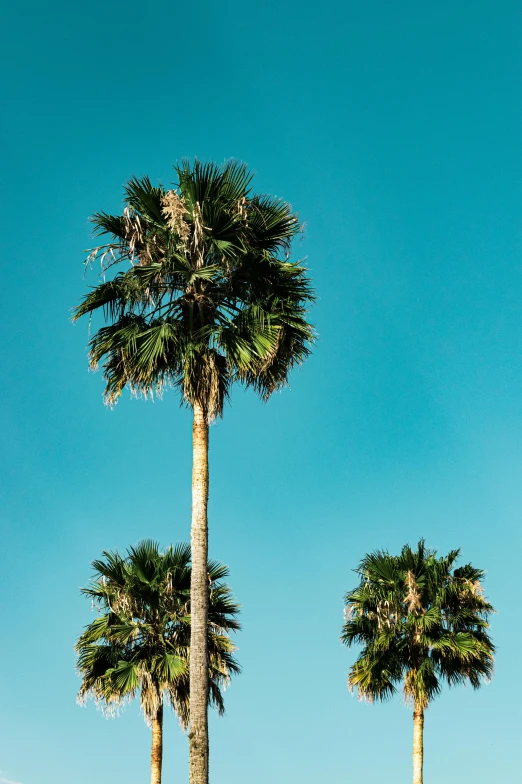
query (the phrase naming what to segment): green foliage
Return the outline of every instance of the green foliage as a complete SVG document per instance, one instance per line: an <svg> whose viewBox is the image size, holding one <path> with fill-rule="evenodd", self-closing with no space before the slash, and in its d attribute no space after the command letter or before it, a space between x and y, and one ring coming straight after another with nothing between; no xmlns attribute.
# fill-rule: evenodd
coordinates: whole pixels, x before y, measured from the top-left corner
<svg viewBox="0 0 522 784"><path fill-rule="evenodd" d="M349 687L357 689L360 696L369 700L388 698L396 692L397 685L402 683L405 697L423 709L440 692L442 682L454 685L469 682L475 688L479 687L482 679L492 677L494 648L488 633L488 617L494 610L484 597L482 587L484 572L469 564L454 569L460 551L456 550L443 557L437 557L436 551L429 550L422 539L415 550L406 545L399 556L380 551L366 555L356 571L360 578L359 586L346 594L345 620L341 640L348 646L357 644L363 647L349 674Z"/></svg>
<svg viewBox="0 0 522 784"><path fill-rule="evenodd" d="M190 594L190 546L181 544L161 551L155 542L146 540L127 550L125 557L116 552L104 552L102 559L93 562L94 577L82 593L89 597L100 614L85 628L76 645L78 656L77 667L82 680L79 696L80 702L91 696L109 712L140 693L141 705L146 719L150 721L164 702L169 702L177 713L183 726L187 727L189 712ZM237 619L239 608L223 579L228 576L228 568L216 562L209 562L209 615L208 632L210 689L209 700L221 713L224 709L222 690L239 668L229 633L240 629Z"/></svg>
<svg viewBox="0 0 522 784"><path fill-rule="evenodd" d="M291 368L306 359L313 336L306 310L314 298L304 266L290 260L290 243L302 227L287 202L268 196L252 195L250 188L252 177L244 165L232 161L221 165L185 162L176 168L178 185L172 190L152 186L148 177L134 178L125 187L125 208L122 216L97 213L92 218L96 235L108 237L108 242L93 249L87 261L100 260L104 277L126 262L130 268L97 285L74 311L74 320L101 310L107 323L89 340L91 366L103 363L106 382L105 399L114 404L125 386L144 395L161 392L166 383L179 388L184 402L203 406L209 420L221 414L232 383L237 380L255 389L264 400L286 383Z"/></svg>

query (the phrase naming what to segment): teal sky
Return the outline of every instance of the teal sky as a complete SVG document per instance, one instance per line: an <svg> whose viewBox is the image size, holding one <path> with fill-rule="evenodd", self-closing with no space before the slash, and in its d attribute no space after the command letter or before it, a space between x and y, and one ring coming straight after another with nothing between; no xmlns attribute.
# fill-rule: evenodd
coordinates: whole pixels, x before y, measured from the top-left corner
<svg viewBox="0 0 522 784"><path fill-rule="evenodd" d="M296 2L143 3L93 0L88 4L29 1L3 9L2 69L3 369L1 392L2 643L0 647L0 783L63 784L148 781L150 734L134 704L118 720L106 721L94 707L77 707L73 643L93 615L79 592L102 549L124 548L147 536L166 543L188 540L190 520L190 418L171 391L155 404L124 398L112 412L102 404L102 375L87 372L87 323L70 324L70 310L86 290L81 251L90 245L88 216L96 210L119 211L123 184L133 173L170 183L173 163L185 156L220 161L236 156L256 171L255 188L289 199L307 226L294 254L306 257L319 297L312 316L320 335L313 356L292 379L292 386L265 405L238 389L225 416L211 431L211 554L230 565L232 587L243 608L238 656L245 670L226 694L227 717L211 719L212 784L342 784L354 782L401 784L410 778L412 718L400 697L382 707L361 704L347 692L346 675L354 654L339 644L343 594L356 583L352 570L365 552L380 546L394 551L422 536L442 552L461 546L464 558L487 570L486 594L498 610L491 627L498 650L496 678L478 693L466 688L443 693L426 715L426 782L514 781L520 768L520 562L522 503L522 87L522 7L514 0ZM170 716L166 728L165 781L186 781L186 741Z"/></svg>

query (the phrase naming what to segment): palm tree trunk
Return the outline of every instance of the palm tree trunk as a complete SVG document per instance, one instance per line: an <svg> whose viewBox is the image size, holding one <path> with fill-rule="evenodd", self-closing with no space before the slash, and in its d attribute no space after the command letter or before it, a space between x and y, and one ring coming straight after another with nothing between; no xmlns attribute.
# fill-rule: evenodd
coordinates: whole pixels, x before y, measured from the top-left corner
<svg viewBox="0 0 522 784"><path fill-rule="evenodd" d="M421 708L414 706L413 720L414 724L413 741L413 784L423 784L423 738L424 712Z"/></svg>
<svg viewBox="0 0 522 784"><path fill-rule="evenodd" d="M162 762L163 740L162 736L163 726L163 708L161 705L152 721L152 737L151 760L151 784L161 784L162 766Z"/></svg>
<svg viewBox="0 0 522 784"><path fill-rule="evenodd" d="M193 410L193 454L191 551L192 557L191 582L191 630L190 653L190 730L189 734L190 784L208 784L209 770L208 711L208 663L207 640L208 605L208 529L207 512L209 481L208 466L208 424L204 409L196 403Z"/></svg>

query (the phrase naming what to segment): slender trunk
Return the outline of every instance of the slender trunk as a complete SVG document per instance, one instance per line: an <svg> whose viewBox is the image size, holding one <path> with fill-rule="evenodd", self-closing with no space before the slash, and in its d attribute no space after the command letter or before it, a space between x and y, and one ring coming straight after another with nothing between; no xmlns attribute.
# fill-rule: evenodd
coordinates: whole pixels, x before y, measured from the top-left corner
<svg viewBox="0 0 522 784"><path fill-rule="evenodd" d="M424 712L421 708L414 706L413 720L414 724L413 739L413 784L423 784L423 738Z"/></svg>
<svg viewBox="0 0 522 784"><path fill-rule="evenodd" d="M162 762L163 740L162 736L163 728L163 708L161 705L152 721L152 737L151 760L151 784L161 784L162 766Z"/></svg>
<svg viewBox="0 0 522 784"><path fill-rule="evenodd" d="M208 605L208 531L207 512L209 481L208 468L208 425L204 410L197 403L194 407L193 430L192 516L191 541L192 567L191 572L191 627L190 650L190 729L189 734L190 784L208 784L209 776L208 706L208 662L207 639Z"/></svg>

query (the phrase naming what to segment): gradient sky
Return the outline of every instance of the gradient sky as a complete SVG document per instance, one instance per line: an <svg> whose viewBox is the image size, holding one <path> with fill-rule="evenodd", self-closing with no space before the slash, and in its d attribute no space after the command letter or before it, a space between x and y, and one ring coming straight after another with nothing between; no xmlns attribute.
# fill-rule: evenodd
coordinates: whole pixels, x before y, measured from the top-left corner
<svg viewBox="0 0 522 784"><path fill-rule="evenodd" d="M255 188L288 199L306 223L305 238L295 244L295 255L306 258L319 296L312 316L320 336L312 358L267 405L237 388L225 418L211 430L210 554L230 565L232 587L243 608L238 656L245 670L226 694L227 716L211 722L212 784L346 784L353 782L400 784L410 779L412 716L400 697L383 706L361 704L347 692L346 676L355 654L339 644L343 594L357 581L352 571L364 553L380 546L395 551L421 537L442 552L461 546L464 558L487 570L486 592L498 610L491 627L498 650L496 679L478 693L466 688L443 693L426 714L426 782L514 781L520 769L520 561L522 502L522 155L522 7L514 0L367 1L155 2L25 2L3 10L2 237L1 533L0 780L28 784L142 783L148 780L150 735L134 704L115 721L75 704L74 640L93 616L78 590L90 577L90 562L105 549L126 547L147 536L166 544L188 539L190 522L190 418L171 391L155 404L124 397L112 412L102 405L102 375L87 372L87 323L70 324L70 310L96 278L83 279L82 250L91 244L88 216L96 210L119 211L123 184L134 173L170 184L173 163L183 157L244 160L256 173ZM166 725L165 781L187 781L186 740L170 715Z"/></svg>

